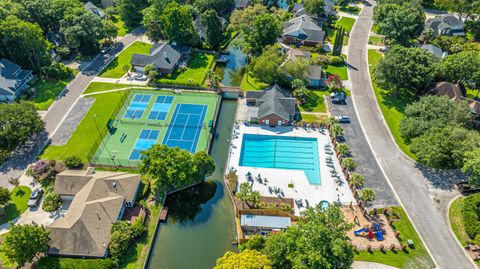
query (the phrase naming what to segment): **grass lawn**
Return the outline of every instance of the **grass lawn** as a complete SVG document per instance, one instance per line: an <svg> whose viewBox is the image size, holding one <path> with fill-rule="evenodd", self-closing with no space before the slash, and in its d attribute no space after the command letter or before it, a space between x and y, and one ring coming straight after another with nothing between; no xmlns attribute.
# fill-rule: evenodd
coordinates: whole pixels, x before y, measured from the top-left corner
<svg viewBox="0 0 480 269"><path fill-rule="evenodd" d="M131 58L134 53L141 54L149 54L150 49L153 45L137 41L131 45L116 57L113 61L109 63L99 76L101 77L114 78L120 78L127 72L124 70L129 70L131 67L130 62Z"/></svg>
<svg viewBox="0 0 480 269"><path fill-rule="evenodd" d="M14 219L19 216L28 209L27 205L31 191L30 187L24 186L17 186L12 190L10 195L11 199L10 203L5 206L5 214L0 220L0 224L6 223Z"/></svg>
<svg viewBox="0 0 480 269"><path fill-rule="evenodd" d="M375 24L374 24L371 29L372 32L379 34L379 26Z"/></svg>
<svg viewBox="0 0 480 269"><path fill-rule="evenodd" d="M130 87L133 85L125 84L106 83L102 82L91 82L88 87L84 90L83 94L100 92L118 89L129 87ZM134 86L136 88L141 88L141 86Z"/></svg>
<svg viewBox="0 0 480 269"><path fill-rule="evenodd" d="M400 216L400 220L394 220L393 225L396 230L400 231L399 242L406 244L407 239L411 239L414 243L414 249L407 247L404 251L400 250L395 252L389 250L384 252L378 251L360 251L355 254L355 260L381 263L400 268L433 268L434 264L432 260L410 221L409 221L407 216L403 209L399 207L393 207L395 211L399 212Z"/></svg>
<svg viewBox="0 0 480 269"><path fill-rule="evenodd" d="M212 67L215 59L214 55L205 53L195 53L189 61L187 71L181 72L178 67L174 73L172 79L166 78L161 78L156 80L157 83L164 84L171 84L178 85L176 84L185 85L196 85L201 86L206 78L206 71Z"/></svg>
<svg viewBox="0 0 480 269"><path fill-rule="evenodd" d="M336 74L339 75L340 79L343 80L348 80L348 74L347 67L344 62L344 64L340 65L328 65L324 67L324 71L328 72L327 73L327 76L332 74Z"/></svg>
<svg viewBox="0 0 480 269"><path fill-rule="evenodd" d="M351 32L354 24L356 20L352 18L346 17L341 17L341 19L336 21L336 27L342 27L344 28L346 32Z"/></svg>
<svg viewBox="0 0 480 269"><path fill-rule="evenodd" d="M472 98L479 98L480 96L480 90L467 89L466 94L467 97Z"/></svg>
<svg viewBox="0 0 480 269"><path fill-rule="evenodd" d="M38 83L33 86L35 89L35 95L33 99L29 100L32 104L33 103L37 110L46 110L50 107L57 97L60 94L71 79L64 80L58 81L49 81L44 79L40 79Z"/></svg>
<svg viewBox="0 0 480 269"><path fill-rule="evenodd" d="M123 94L127 95L130 91L122 91L120 92L114 92L95 95L90 97L95 98L94 103L79 125L66 144L61 146L49 145L43 152L41 156L42 159L63 160L72 155L77 155L81 157L83 162L88 162L87 156L94 145L94 141L98 140L100 135L95 122L97 123L100 130L104 132L107 131L105 127L108 120L111 117L116 113ZM96 120L93 120L94 115L96 115Z"/></svg>
<svg viewBox="0 0 480 269"><path fill-rule="evenodd" d="M327 117L326 115L308 114L301 114L301 118L300 121L309 122L307 123L314 122L323 121L327 119Z"/></svg>
<svg viewBox="0 0 480 269"><path fill-rule="evenodd" d="M461 213L461 211L464 205L464 197L460 197L454 201L451 205L450 209L449 210L449 218L451 225L453 231L460 242L463 246L467 246L467 241L470 240L465 230L463 222L463 217Z"/></svg>
<svg viewBox="0 0 480 269"><path fill-rule="evenodd" d="M113 19L111 19L111 22L118 28L118 32L117 36L124 36L133 29L125 25L124 21L121 19L119 15L114 15Z"/></svg>
<svg viewBox="0 0 480 269"><path fill-rule="evenodd" d="M325 90L324 91L316 90L308 90L307 96L305 102L303 103L299 106L300 111L302 112L306 111L307 112L326 112L326 109L324 100L323 96L329 94L329 91ZM304 115L302 115L302 118L304 118Z"/></svg>
<svg viewBox="0 0 480 269"><path fill-rule="evenodd" d="M240 86L243 91L252 90L262 90L269 86L268 85L268 84L258 81L253 75L252 72L249 72L249 75L245 74L243 78ZM248 77L248 83L247 80L247 75Z"/></svg>
<svg viewBox="0 0 480 269"><path fill-rule="evenodd" d="M406 154L415 160L415 155L410 152L410 148L404 141L400 134L399 126L401 121L403 117L403 111L406 105L412 101L407 99L409 98L404 98L396 96L387 91L382 89L374 82L372 77L372 83L375 94L380 107L386 122L397 144L402 150ZM372 68L377 64L378 64L382 56L383 55L375 50L368 50L368 57L370 73L372 75Z"/></svg>
<svg viewBox="0 0 480 269"><path fill-rule="evenodd" d="M43 257L38 264L38 269L61 269L65 268L74 269L88 269L92 268L101 269L107 269L114 268L110 259L83 259L77 258L55 257Z"/></svg>
<svg viewBox="0 0 480 269"><path fill-rule="evenodd" d="M383 38L378 36L369 36L369 38L368 43L372 45L375 45L379 46L384 44Z"/></svg>
<svg viewBox="0 0 480 269"><path fill-rule="evenodd" d="M355 6L346 6L344 7L339 7L339 11L351 14L358 15L360 13L361 9L359 7Z"/></svg>

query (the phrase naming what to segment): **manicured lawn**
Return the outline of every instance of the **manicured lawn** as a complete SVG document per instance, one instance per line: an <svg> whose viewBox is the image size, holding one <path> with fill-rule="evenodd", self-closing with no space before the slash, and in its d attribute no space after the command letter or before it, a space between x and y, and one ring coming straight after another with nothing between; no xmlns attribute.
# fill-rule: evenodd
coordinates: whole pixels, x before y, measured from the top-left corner
<svg viewBox="0 0 480 269"><path fill-rule="evenodd" d="M326 109L323 95L328 95L329 91L312 90L308 90L306 101L299 106L300 111L302 112L306 111L307 112L326 112ZM302 115L303 119L304 115Z"/></svg>
<svg viewBox="0 0 480 269"><path fill-rule="evenodd" d="M111 20L114 25L118 28L118 31L117 36L124 36L129 33L132 29L131 28L126 26L123 21L120 17L119 15L114 15L113 19Z"/></svg>
<svg viewBox="0 0 480 269"><path fill-rule="evenodd" d="M31 191L30 187L22 186L17 186L12 190L10 195L11 199L10 203L5 206L5 214L0 220L0 224L6 223L14 219L19 216L28 209L27 205Z"/></svg>
<svg viewBox="0 0 480 269"><path fill-rule="evenodd" d="M348 6L344 7L340 7L339 10L339 11L351 14L358 15L360 13L361 9L359 7L355 6Z"/></svg>
<svg viewBox="0 0 480 269"><path fill-rule="evenodd" d="M378 36L369 36L369 40L368 43L372 45L377 45L377 46L385 44L384 43L383 38Z"/></svg>
<svg viewBox="0 0 480 269"><path fill-rule="evenodd" d="M409 221L407 216L403 209L399 207L395 207L394 210L400 213L400 220L394 220L393 225L400 233L399 239L400 243L406 244L407 239L411 239L414 243L414 249L407 247L404 251L400 250L395 252L388 250L384 252L378 251L361 251L356 253L355 260L381 263L400 268L433 268L434 264L432 260L410 221Z"/></svg>
<svg viewBox="0 0 480 269"><path fill-rule="evenodd" d="M100 92L114 90L129 87L131 87L131 85L125 84L105 83L101 82L91 82L88 87L84 90L83 94ZM137 88L142 88L139 86L134 86Z"/></svg>
<svg viewBox="0 0 480 269"><path fill-rule="evenodd" d="M167 78L162 78L157 80L156 82L161 84L188 85L194 85L201 86L206 78L206 73L208 69L212 68L215 59L214 55L205 53L195 53L189 61L187 70L182 73L178 67L176 70L171 79Z"/></svg>
<svg viewBox="0 0 480 269"><path fill-rule="evenodd" d="M92 268L101 269L109 269L114 267L110 259L84 259L76 258L54 257L43 257L38 264L38 269L62 269L66 268L73 269L88 269Z"/></svg>
<svg viewBox="0 0 480 269"><path fill-rule="evenodd" d="M370 73L372 77L372 85L378 102L386 122L397 144L402 150L406 154L415 160L415 155L410 152L410 148L404 141L400 134L399 126L403 116L405 106L412 101L405 98L396 96L390 92L380 88L373 80L372 70L375 65L379 63L380 59L382 58L382 54L374 50L368 50L368 57Z"/></svg>
<svg viewBox="0 0 480 269"><path fill-rule="evenodd" d="M470 240L465 230L463 221L463 217L461 213L461 211L464 205L464 197L460 197L454 201L451 205L450 209L449 210L449 218L451 225L453 231L460 242L463 246L467 246L467 241Z"/></svg>
<svg viewBox="0 0 480 269"><path fill-rule="evenodd" d="M87 156L94 146L95 141L98 141L100 135L98 129L104 133L108 130L105 127L109 119L117 112L116 109L119 109L119 104L122 100L121 97L126 98L130 90L125 91L113 92L90 96L96 100L92 106L68 141L65 145L59 146L51 145L45 149L41 156L42 159L63 160L72 155L79 155L84 163L88 161ZM96 119L94 120L94 115L96 115Z"/></svg>
<svg viewBox="0 0 480 269"><path fill-rule="evenodd" d="M339 75L340 79L343 80L348 80L348 75L347 66L344 64L340 65L328 65L324 67L324 71L328 72L327 73L327 76L332 74L336 74Z"/></svg>
<svg viewBox="0 0 480 269"><path fill-rule="evenodd" d="M472 98L479 98L480 96L480 90L467 89L466 94L467 97Z"/></svg>
<svg viewBox="0 0 480 269"><path fill-rule="evenodd" d="M336 27L342 27L344 28L346 32L351 32L354 24L356 20L352 18L347 17L343 17L339 20L337 20L336 25Z"/></svg>
<svg viewBox="0 0 480 269"><path fill-rule="evenodd" d="M111 62L107 66L100 75L100 77L115 78L121 78L131 67L130 62L131 58L134 53L141 54L149 54L150 49L153 45L137 41L131 45L121 53Z"/></svg>
<svg viewBox="0 0 480 269"><path fill-rule="evenodd" d="M268 85L268 84L258 81L255 77L254 78L251 72L249 72L248 77L248 83L247 80L247 74L245 74L242 80L241 86L240 86L243 91L252 90L262 90L269 86Z"/></svg>
<svg viewBox="0 0 480 269"><path fill-rule="evenodd" d="M316 122L326 120L327 116L326 115L308 114L301 114L301 121L304 121L309 123L312 122Z"/></svg>
<svg viewBox="0 0 480 269"><path fill-rule="evenodd" d="M35 89L35 94L34 98L29 101L33 103L37 110L48 110L48 109L58 96L63 90L70 80L70 79L62 81L49 81L42 78L38 83L33 86Z"/></svg>

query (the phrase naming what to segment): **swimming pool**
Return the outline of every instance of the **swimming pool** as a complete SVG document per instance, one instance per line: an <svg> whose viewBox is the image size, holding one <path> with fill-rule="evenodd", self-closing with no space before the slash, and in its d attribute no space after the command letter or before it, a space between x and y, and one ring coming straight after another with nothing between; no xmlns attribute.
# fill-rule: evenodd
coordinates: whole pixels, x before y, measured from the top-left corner
<svg viewBox="0 0 480 269"><path fill-rule="evenodd" d="M317 139L313 138L297 137L244 134L243 139L239 165L264 168L275 168L282 169L303 170L311 184L321 184L319 161Z"/></svg>

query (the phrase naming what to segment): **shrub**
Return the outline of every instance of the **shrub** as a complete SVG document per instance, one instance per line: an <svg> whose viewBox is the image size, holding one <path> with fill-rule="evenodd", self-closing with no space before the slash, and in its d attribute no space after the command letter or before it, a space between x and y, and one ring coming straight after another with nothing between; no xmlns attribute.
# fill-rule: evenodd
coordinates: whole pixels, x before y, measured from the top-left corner
<svg viewBox="0 0 480 269"><path fill-rule="evenodd" d="M330 64L333 65L339 66L337 65L343 65L344 63L344 59L340 56L328 56Z"/></svg>
<svg viewBox="0 0 480 269"><path fill-rule="evenodd" d="M133 225L128 222L124 221L120 221L114 224L111 229L111 240L109 246L109 251L114 264L118 266L119 263L123 257L127 252L133 243L135 239L142 235L146 232L146 228L143 224L143 218L138 218Z"/></svg>
<svg viewBox="0 0 480 269"><path fill-rule="evenodd" d="M51 169L51 163L48 161L42 160L40 160L38 161L32 165L31 165L27 171L27 175L32 177L38 180Z"/></svg>
<svg viewBox="0 0 480 269"><path fill-rule="evenodd" d="M65 160L65 165L69 168L78 168L83 165L82 158L76 155L73 155L68 157Z"/></svg>
<svg viewBox="0 0 480 269"><path fill-rule="evenodd" d="M58 257L42 257L38 263L38 269L61 269L65 268L80 269L88 269L92 268L99 269L110 269L114 268L112 260L107 258L95 259L72 258Z"/></svg>
<svg viewBox="0 0 480 269"><path fill-rule="evenodd" d="M62 63L54 62L49 66L43 67L41 71L44 76L51 79L60 80L69 78L73 76L73 70L68 67L67 67Z"/></svg>
<svg viewBox="0 0 480 269"><path fill-rule="evenodd" d="M238 180L238 176L234 170L230 170L227 175L227 181L229 186L233 193L234 192L235 192Z"/></svg>
<svg viewBox="0 0 480 269"><path fill-rule="evenodd" d="M10 196L10 192L7 188L3 187L0 187L0 205L4 205L8 204L11 198Z"/></svg>
<svg viewBox="0 0 480 269"><path fill-rule="evenodd" d="M351 158L346 158L342 160L342 163L341 163L343 167L349 171L351 171L355 169L356 165L355 161Z"/></svg>
<svg viewBox="0 0 480 269"><path fill-rule="evenodd" d="M462 214L465 230L470 239L475 239L478 234L480 234L480 193L467 196L464 201L464 206L462 209Z"/></svg>
<svg viewBox="0 0 480 269"><path fill-rule="evenodd" d="M8 182L12 185L17 186L21 183L20 182L19 179L15 177L11 177Z"/></svg>
<svg viewBox="0 0 480 269"><path fill-rule="evenodd" d="M62 202L62 201L59 195L56 193L52 191L45 193L45 195L44 200L42 204L42 208L43 210L48 212L52 212L56 210L61 206Z"/></svg>
<svg viewBox="0 0 480 269"><path fill-rule="evenodd" d="M69 56L70 54L70 49L67 47L59 47L56 49L58 54L61 58L65 58Z"/></svg>

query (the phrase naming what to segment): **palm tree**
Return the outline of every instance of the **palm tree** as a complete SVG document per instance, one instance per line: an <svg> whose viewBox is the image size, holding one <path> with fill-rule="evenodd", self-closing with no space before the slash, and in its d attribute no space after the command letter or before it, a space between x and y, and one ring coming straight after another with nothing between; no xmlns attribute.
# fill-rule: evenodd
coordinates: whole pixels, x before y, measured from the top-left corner
<svg viewBox="0 0 480 269"><path fill-rule="evenodd" d="M342 127L337 123L333 123L330 128L330 132L333 137L337 137L343 135L344 131Z"/></svg>
<svg viewBox="0 0 480 269"><path fill-rule="evenodd" d="M349 156L350 154L350 148L347 144L343 143L339 144L337 144L336 149L338 153L345 157L345 156Z"/></svg>
<svg viewBox="0 0 480 269"><path fill-rule="evenodd" d="M367 204L368 204L374 201L376 197L376 196L375 192L371 189L370 188L366 188L361 191L360 196L361 200L362 200Z"/></svg>
<svg viewBox="0 0 480 269"><path fill-rule="evenodd" d="M364 184L365 179L364 176L358 173L353 173L350 177L349 182L350 180L350 184L356 188L362 187Z"/></svg>
<svg viewBox="0 0 480 269"><path fill-rule="evenodd" d="M260 201L260 193L257 191L252 191L248 197L248 201L251 203L253 208L257 208L258 204Z"/></svg>
<svg viewBox="0 0 480 269"><path fill-rule="evenodd" d="M344 169L349 170L347 171L352 171L356 167L356 163L355 163L354 159L350 158L347 158L343 159L341 163Z"/></svg>
<svg viewBox="0 0 480 269"><path fill-rule="evenodd" d="M243 202L245 202L248 204L249 197L251 193L251 185L247 182L242 182L239 187L239 191L236 193L236 197L242 201L242 209L243 207Z"/></svg>

